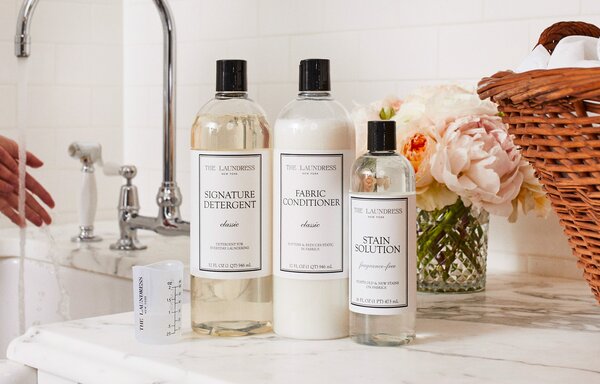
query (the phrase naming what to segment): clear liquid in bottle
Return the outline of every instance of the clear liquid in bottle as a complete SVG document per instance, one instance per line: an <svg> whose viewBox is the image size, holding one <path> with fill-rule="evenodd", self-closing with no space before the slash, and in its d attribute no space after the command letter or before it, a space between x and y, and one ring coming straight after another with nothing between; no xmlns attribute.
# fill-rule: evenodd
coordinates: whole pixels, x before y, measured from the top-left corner
<svg viewBox="0 0 600 384"><path fill-rule="evenodd" d="M410 162L396 152L395 121L369 121L369 152L359 157L355 162L352 170L350 200L351 223L350 280L350 338L361 344L383 346L393 346L407 344L415 338L416 298L416 231L415 174Z"/></svg>
<svg viewBox="0 0 600 384"><path fill-rule="evenodd" d="M271 255L271 214L270 191L271 187L270 136L268 123L260 106L248 98L245 87L245 61L243 67L243 80L223 78L224 74L217 73L217 95L199 111L192 128L191 137L191 152L197 151L213 169L228 169L227 176L205 176L204 182L217 185L222 188L200 194L198 190L192 195L194 210L200 210L199 218L192 222L192 242L209 244L204 248L199 244L191 253L191 291L192 327L196 333L218 336L241 336L271 331L272 307L272 280L270 271ZM198 184L192 174L193 188L202 188L202 176ZM219 237L227 231L231 232L226 242ZM199 269L207 266L219 270L214 272ZM244 176L244 171L253 172L251 177ZM248 180L253 187L248 187L242 180ZM235 210L246 216L235 217ZM204 199L209 193L215 200ZM202 258L214 260L203 264ZM234 256L243 251L243 257ZM214 233L218 239L211 237L210 233ZM244 278L247 273L253 277Z"/></svg>

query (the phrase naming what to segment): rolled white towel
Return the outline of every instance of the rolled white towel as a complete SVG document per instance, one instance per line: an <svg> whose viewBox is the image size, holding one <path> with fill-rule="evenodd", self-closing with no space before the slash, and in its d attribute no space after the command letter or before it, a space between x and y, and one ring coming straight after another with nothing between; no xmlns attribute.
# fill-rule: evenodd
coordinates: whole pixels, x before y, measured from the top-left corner
<svg viewBox="0 0 600 384"><path fill-rule="evenodd" d="M593 64L585 62L587 61L592 61L594 62L598 60L598 39L596 38L585 36L569 36L564 38L558 43L553 52L548 63L547 69L574 67L585 67L596 66Z"/></svg>
<svg viewBox="0 0 600 384"><path fill-rule="evenodd" d="M525 59L518 67L515 72L519 73L528 71L533 70L542 69L546 69L551 56L545 47L541 45L537 45L530 53Z"/></svg>
<svg viewBox="0 0 600 384"><path fill-rule="evenodd" d="M550 69L574 67L588 68L593 67L600 67L600 39L587 36L569 36L562 39L556 46L551 56L543 45L538 45L525 59L517 68L515 72L519 73L539 69Z"/></svg>

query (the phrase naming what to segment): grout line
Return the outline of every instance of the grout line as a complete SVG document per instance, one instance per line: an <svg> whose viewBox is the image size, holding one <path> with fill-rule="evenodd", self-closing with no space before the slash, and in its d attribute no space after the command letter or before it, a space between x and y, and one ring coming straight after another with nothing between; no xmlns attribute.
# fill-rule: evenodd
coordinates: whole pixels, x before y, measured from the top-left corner
<svg viewBox="0 0 600 384"><path fill-rule="evenodd" d="M421 29L435 27L460 26L470 26L479 24L484 25L512 22L537 21L544 18L559 17L577 16L576 12L575 14L561 15L548 15L536 18L529 17L517 18L495 19L480 19L461 22L447 22L431 23L408 25L389 27L379 27L363 28L328 30L319 31L282 33L277 33L261 35L260 38L267 37L272 37L289 35L294 36L309 36L325 34L330 34L356 32L367 32L380 31L384 32L394 30Z"/></svg>
<svg viewBox="0 0 600 384"><path fill-rule="evenodd" d="M583 14L577 13L562 15L547 15L539 17L532 17L497 19L490 19L476 20L461 22L445 22L426 24L420 24L379 28L365 28L345 29L321 31L278 33L260 34L256 36L238 36L218 38L201 38L193 40L186 40L181 43L189 44L213 42L221 42L251 40L258 40L266 38L283 37L297 37L325 35L340 34L358 32L383 32L395 30L400 30L419 29L435 27L470 26L479 24L482 25L497 24L511 22L533 22L542 21L546 19L574 16L600 16L600 14ZM136 43L122 44L126 46L137 46L160 45L163 43L157 42L145 42L141 43Z"/></svg>
<svg viewBox="0 0 600 384"><path fill-rule="evenodd" d="M481 0L480 2L481 8L480 12L481 12L480 16L482 20L485 20L485 4L484 0Z"/></svg>
<svg viewBox="0 0 600 384"><path fill-rule="evenodd" d="M440 63L440 54L441 48L440 44L441 40L440 38L441 30L440 28L437 28L436 35L436 40L435 59L436 63L435 72L436 78L439 78L441 72Z"/></svg>

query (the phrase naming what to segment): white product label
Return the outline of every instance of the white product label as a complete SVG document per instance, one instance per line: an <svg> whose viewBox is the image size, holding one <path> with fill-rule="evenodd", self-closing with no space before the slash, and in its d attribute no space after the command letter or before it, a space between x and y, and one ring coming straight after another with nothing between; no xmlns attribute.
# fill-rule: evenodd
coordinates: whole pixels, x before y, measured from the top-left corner
<svg viewBox="0 0 600 384"><path fill-rule="evenodd" d="M191 249L190 268L192 274L196 276L217 279L236 279L268 276L271 272L270 256L271 250L271 218L270 195L271 165L270 150L260 150L233 152L192 150L191 169L192 180L191 184L191 222L190 245Z"/></svg>
<svg viewBox="0 0 600 384"><path fill-rule="evenodd" d="M357 313L373 315L399 315L408 308L415 308L416 290L416 217L415 194L398 195L381 197L368 193L350 193L350 248L350 310Z"/></svg>
<svg viewBox="0 0 600 384"><path fill-rule="evenodd" d="M347 205L348 177L355 152L351 150L327 150L317 151L295 150L277 150L275 154L274 204L275 214L274 275L299 279L335 279L347 277Z"/></svg>

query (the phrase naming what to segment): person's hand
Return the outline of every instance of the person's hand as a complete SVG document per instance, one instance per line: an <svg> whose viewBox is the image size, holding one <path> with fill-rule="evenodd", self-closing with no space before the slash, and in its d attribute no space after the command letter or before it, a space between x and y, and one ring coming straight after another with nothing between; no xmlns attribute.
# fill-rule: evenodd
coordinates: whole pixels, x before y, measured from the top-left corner
<svg viewBox="0 0 600 384"><path fill-rule="evenodd" d="M18 212L19 173L18 164L18 144L12 140L0 135L0 212L10 219L14 223L21 227L25 226L26 222L19 217ZM53 208L55 204L50 194L37 180L27 173L25 180L26 193L25 210L26 219L37 226L51 223L51 217L43 206L37 201L36 196L48 207ZM30 152L27 152L26 161L26 165L34 168L38 168L42 166L43 162Z"/></svg>

